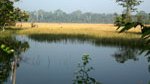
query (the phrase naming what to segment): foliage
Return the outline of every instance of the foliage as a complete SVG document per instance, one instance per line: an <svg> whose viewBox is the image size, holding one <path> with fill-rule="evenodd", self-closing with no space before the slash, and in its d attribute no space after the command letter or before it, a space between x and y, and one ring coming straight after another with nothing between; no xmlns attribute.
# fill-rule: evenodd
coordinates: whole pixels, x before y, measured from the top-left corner
<svg viewBox="0 0 150 84"><path fill-rule="evenodd" d="M4 44L1 44L0 49L4 52L8 54L10 54L14 52L14 50Z"/></svg>
<svg viewBox="0 0 150 84"><path fill-rule="evenodd" d="M121 26L119 25L117 29L117 31L120 27L122 29L118 32L120 33L128 30L132 28L136 28L137 26L141 26L141 31L146 28L144 26L142 23L136 22L130 22L126 23Z"/></svg>
<svg viewBox="0 0 150 84"><path fill-rule="evenodd" d="M126 26L124 25L128 23L128 20L126 19L126 15L124 14L121 15L116 15L115 22L114 21L115 26L118 26L117 31L120 27L124 26Z"/></svg>
<svg viewBox="0 0 150 84"><path fill-rule="evenodd" d="M67 13L61 10L51 11L45 12L47 11L42 10L38 10L36 11L32 11L28 12L29 14L29 20L27 21L32 22L46 22L57 23L55 22L60 23L113 23L115 20L116 15L114 14L96 13L87 12L83 13L82 11L78 10L71 13ZM143 11L142 16L144 16L144 17L143 21L147 24L150 24L150 21L148 21L149 15L149 14L144 12L143 10L142 13ZM132 15L132 17L135 21L136 19L136 15Z"/></svg>
<svg viewBox="0 0 150 84"><path fill-rule="evenodd" d="M125 21L123 20L127 20L125 19L129 17L123 18L125 17L119 17L123 19L119 20L117 18L115 23L117 27L118 25L118 29L123 28L119 31L122 32L123 32L132 28L136 28L139 24L141 28L142 36L143 40L147 41L146 42L145 44L144 42L144 46L145 46L143 50L142 50L140 54L146 51L146 54L145 54L147 57L148 62L150 62L150 26L146 26L144 21L143 20L145 16L143 15L145 15L144 12L141 12L137 13L137 19L136 21L132 21L132 19L128 20L130 21ZM120 1L123 2L119 5L121 5L127 9L127 11L125 15L126 16L132 16L130 15L129 15L129 11L130 13L129 9L134 11L134 7L140 4L141 2L142 1L132 0L116 0L120 2ZM147 21L148 23L150 20L150 14L148 15L149 17ZM131 3L126 3L131 1L135 1ZM150 64L149 66L149 72L150 70Z"/></svg>
<svg viewBox="0 0 150 84"><path fill-rule="evenodd" d="M122 29L118 32L123 32L132 28L137 28L135 27L140 26L141 27L142 37L143 38L148 41L147 42L147 43L149 47L150 39L149 41L150 37L149 39L150 35L150 27L149 26L145 26L145 25L142 19L144 19L142 15L145 15L144 12L140 11L142 12L140 12L136 15L137 19L136 21L132 21L132 19L128 20L130 21L126 20L127 17L125 17L129 15L128 14L130 12L132 12L128 10L129 9L134 11L135 9L136 11L135 6L140 5L140 3L143 1L137 0L116 0L116 2L120 2L122 3L118 3L127 9L126 14L125 12L125 14L122 14L122 16L116 16L116 18L115 25L119 27L116 29L120 29L120 28ZM130 16L131 18L131 15L128 16Z"/></svg>
<svg viewBox="0 0 150 84"><path fill-rule="evenodd" d="M145 26L144 29L146 30L143 30L142 38L145 40L146 40L145 47L141 52L142 54L145 50L146 51L148 52L144 55L148 56L148 60L150 60L150 27Z"/></svg>
<svg viewBox="0 0 150 84"><path fill-rule="evenodd" d="M15 3L9 0L0 0L0 17L1 15L0 22L0 26L2 26L6 23L10 23L8 22L12 21L13 17L13 8L14 10L13 3Z"/></svg>
<svg viewBox="0 0 150 84"><path fill-rule="evenodd" d="M75 78L77 79L75 79L73 84L102 84L98 82L93 78L89 76L89 72L94 69L92 68L94 67L88 67L88 66L90 59L89 55L83 55L82 59L83 63L78 65L79 69L75 74L77 76Z"/></svg>
<svg viewBox="0 0 150 84"><path fill-rule="evenodd" d="M132 17L131 13L136 11L138 9L134 8L139 5L141 5L139 4L143 2L140 0L116 0L117 4L118 2L120 6L121 5L124 9L125 7L125 13L124 13L120 16L121 15L117 16L116 15L115 25L119 27L117 29L121 28L123 25L123 28L120 32L131 29L133 27L135 27L140 24L138 23L140 22L136 21L138 22L132 21Z"/></svg>
<svg viewBox="0 0 150 84"><path fill-rule="evenodd" d="M13 0L15 1L11 0L0 0L0 17L1 15L0 22L0 27L2 27L4 31L5 26L10 25L15 25L15 22L18 21L27 21L28 17L27 13L24 11L22 11L18 8L16 8L12 5L16 2L20 0Z"/></svg>
<svg viewBox="0 0 150 84"><path fill-rule="evenodd" d="M134 8L139 5L141 5L139 4L143 2L140 0L116 0L117 3L123 7L127 8L126 9L127 14L129 12L137 10L137 8ZM131 10L132 11L130 11L130 10Z"/></svg>
<svg viewBox="0 0 150 84"><path fill-rule="evenodd" d="M16 21L20 21L20 22L24 21L28 21L29 15L25 12L27 11L23 11L18 8L15 8L14 11L14 18Z"/></svg>
<svg viewBox="0 0 150 84"><path fill-rule="evenodd" d="M20 54L25 51L29 48L29 44L26 42L17 41L15 38L11 37L8 38L6 38L0 39L0 46L1 44L0 49L0 84L2 84L7 81L7 80L10 75L11 70L12 72L12 63L14 60L16 55L19 59L21 57Z"/></svg>
<svg viewBox="0 0 150 84"><path fill-rule="evenodd" d="M19 52L21 53L22 52L26 51L29 48L29 44L26 42L17 41L17 39L13 37L2 38L2 39L0 39L0 54L11 54L12 55L12 54L19 54ZM20 51L18 52L18 51Z"/></svg>

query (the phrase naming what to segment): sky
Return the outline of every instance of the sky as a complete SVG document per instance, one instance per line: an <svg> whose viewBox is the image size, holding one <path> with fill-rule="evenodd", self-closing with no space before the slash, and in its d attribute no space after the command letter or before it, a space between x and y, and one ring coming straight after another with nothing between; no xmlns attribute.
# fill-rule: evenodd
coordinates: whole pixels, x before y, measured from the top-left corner
<svg viewBox="0 0 150 84"><path fill-rule="evenodd" d="M80 10L84 12L102 13L121 13L123 9L121 8L123 7L119 6L116 2L115 4L115 0L22 0L19 2L15 3L15 6L27 11L33 11L41 9L47 11L53 11L59 9L60 9L68 13L70 13L77 10ZM142 0L144 1L141 5L137 7L139 9L137 10L142 10L148 13L150 13L150 0Z"/></svg>

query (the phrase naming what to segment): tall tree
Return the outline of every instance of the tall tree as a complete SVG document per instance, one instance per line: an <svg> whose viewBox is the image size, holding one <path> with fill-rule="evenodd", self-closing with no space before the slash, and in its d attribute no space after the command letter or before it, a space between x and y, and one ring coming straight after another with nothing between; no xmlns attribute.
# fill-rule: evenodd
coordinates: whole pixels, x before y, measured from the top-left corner
<svg viewBox="0 0 150 84"><path fill-rule="evenodd" d="M143 1L139 0L116 0L116 2L124 8L125 8L124 12L122 13L123 14L116 17L115 25L119 27L117 29L121 28L121 26L125 26L127 24L131 23L132 21L131 13L136 11L137 10L136 6L141 5L139 4ZM126 28L125 28L121 29L124 31ZM131 29L129 28L127 28L127 29Z"/></svg>
<svg viewBox="0 0 150 84"><path fill-rule="evenodd" d="M27 11L22 11L21 9L17 8L15 8L13 12L13 18L12 23L19 22L17 21L21 22L21 26L22 26L22 22L25 21L27 21L29 17L29 15L25 12Z"/></svg>
<svg viewBox="0 0 150 84"><path fill-rule="evenodd" d="M4 28L5 25L10 22L13 17L12 17L14 6L13 8L13 3L15 2L8 0L0 0L0 18L1 16L0 21L0 26Z"/></svg>
<svg viewBox="0 0 150 84"><path fill-rule="evenodd" d="M125 14L126 22L131 22L132 21L131 16L131 12L133 12L137 10L136 6L141 5L139 4L143 1L139 0L116 0L117 4L118 2L120 6L121 5L124 9L125 7Z"/></svg>
<svg viewBox="0 0 150 84"><path fill-rule="evenodd" d="M126 22L122 22L127 19L125 18L127 17L121 16L121 20L116 21L115 25L116 24L121 23L121 24L117 25L119 30L119 28L123 28L119 31L122 32L123 32L130 29L134 27L134 28L139 25L141 26L142 36L142 38L147 42L145 44L146 46L144 50L141 52L146 51L147 51L146 55L149 55L148 60L150 60L150 26L145 25L145 23L141 20L143 19L141 15L142 14L146 15L144 14L146 13L142 12L138 14L137 20L140 20L138 21L133 21L129 19L130 20ZM126 8L126 11L125 16L132 16L130 15L131 13L131 12L136 10L135 6L136 7L138 4L139 6L142 1L138 0L116 0L116 2L117 2L121 5Z"/></svg>
<svg viewBox="0 0 150 84"><path fill-rule="evenodd" d="M137 10L136 6L141 5L139 4L143 2L140 0L116 0L117 4L118 2L120 6L121 5L124 9L125 7L125 13L124 13L120 16L115 17L117 18L115 22L115 25L119 27L116 29L118 29L122 28L120 32L122 32L126 30L128 30L132 28L138 26L136 25L141 25L141 29L143 27L143 23L136 22L132 21L131 15L132 17L131 13L136 11ZM119 21L118 19L119 17Z"/></svg>
<svg viewBox="0 0 150 84"><path fill-rule="evenodd" d="M28 16L26 12L25 11L21 11L19 8L15 8L14 5L15 1L16 2L20 0L0 0L0 27L3 28L3 31L6 25L11 25L11 24L16 22L17 21L27 20Z"/></svg>

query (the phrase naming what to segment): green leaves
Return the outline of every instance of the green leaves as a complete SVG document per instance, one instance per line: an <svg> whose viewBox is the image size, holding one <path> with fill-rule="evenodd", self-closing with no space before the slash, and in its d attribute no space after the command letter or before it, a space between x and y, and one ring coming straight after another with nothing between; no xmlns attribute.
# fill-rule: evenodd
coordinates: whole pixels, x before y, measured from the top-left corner
<svg viewBox="0 0 150 84"><path fill-rule="evenodd" d="M141 5L139 4L143 2L144 1L138 0L116 0L117 3L123 7L129 8L130 10L135 11L136 10L135 6Z"/></svg>
<svg viewBox="0 0 150 84"><path fill-rule="evenodd" d="M0 49L7 54L11 54L14 53L14 49L12 49L4 44L1 44Z"/></svg>
<svg viewBox="0 0 150 84"><path fill-rule="evenodd" d="M2 26L6 23L9 22L10 19L8 18L12 15L10 15L12 11L13 13L13 7L14 9L13 4L13 2L9 0L0 0L0 17L1 15L0 22L0 26Z"/></svg>
<svg viewBox="0 0 150 84"><path fill-rule="evenodd" d="M147 51L145 55L147 56L150 55L150 27L144 26L142 30L144 30L144 31L142 31L142 38L146 41L145 45L146 45L145 49L142 50L142 52ZM145 30L144 29L145 29Z"/></svg>
<svg viewBox="0 0 150 84"><path fill-rule="evenodd" d="M16 8L12 5L14 5L14 2L20 1L18 0L0 0L0 27L4 27L2 28L4 29L6 25L5 24L9 25L7 26L11 25L15 25L15 22L18 21L27 21L29 17L27 13L24 11L22 11L18 8Z"/></svg>
<svg viewBox="0 0 150 84"><path fill-rule="evenodd" d="M82 59L83 61L83 65L85 65L89 63L90 58L88 54L84 54L86 55L83 55Z"/></svg>
<svg viewBox="0 0 150 84"><path fill-rule="evenodd" d="M142 28L145 26L141 23L137 22L127 22L129 23L125 23L122 27L121 25L118 29L120 28L122 29L118 32L120 33L128 30L132 28L137 28L135 27L140 26Z"/></svg>
<svg viewBox="0 0 150 84"><path fill-rule="evenodd" d="M14 11L14 17L16 21L21 21L22 22L23 21L27 21L29 17L29 16L26 12L19 9L20 8L15 8Z"/></svg>
<svg viewBox="0 0 150 84"><path fill-rule="evenodd" d="M141 5L139 4L143 2L140 0L116 0L117 3L119 3L119 5L123 6L125 9L125 13L121 14L123 15L117 16L116 15L115 25L119 27L117 29L121 28L122 27L121 31L119 32L122 32L126 30L128 30L138 25L138 21L136 22L132 22L132 20L131 15L132 17L131 12L133 12L137 9L135 7L139 5Z"/></svg>
<svg viewBox="0 0 150 84"><path fill-rule="evenodd" d="M87 54L86 54L82 56L82 60L83 64L79 64L78 69L79 67L78 71L74 74L76 75L75 78L74 83L72 84L102 84L98 82L93 78L89 76L89 72L94 69L92 68L94 67L89 67L88 64L89 64L89 60L91 59L89 55Z"/></svg>

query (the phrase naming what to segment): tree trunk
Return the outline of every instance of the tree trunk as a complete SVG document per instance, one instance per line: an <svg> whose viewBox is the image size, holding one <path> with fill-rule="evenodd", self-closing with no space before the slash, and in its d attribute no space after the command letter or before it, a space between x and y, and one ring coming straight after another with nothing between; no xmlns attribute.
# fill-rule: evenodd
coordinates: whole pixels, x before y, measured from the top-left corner
<svg viewBox="0 0 150 84"><path fill-rule="evenodd" d="M2 28L3 31L5 31L5 28L6 24L5 22Z"/></svg>
<svg viewBox="0 0 150 84"><path fill-rule="evenodd" d="M130 6L127 6L126 13L126 22L131 22L132 21L131 16L131 10Z"/></svg>

